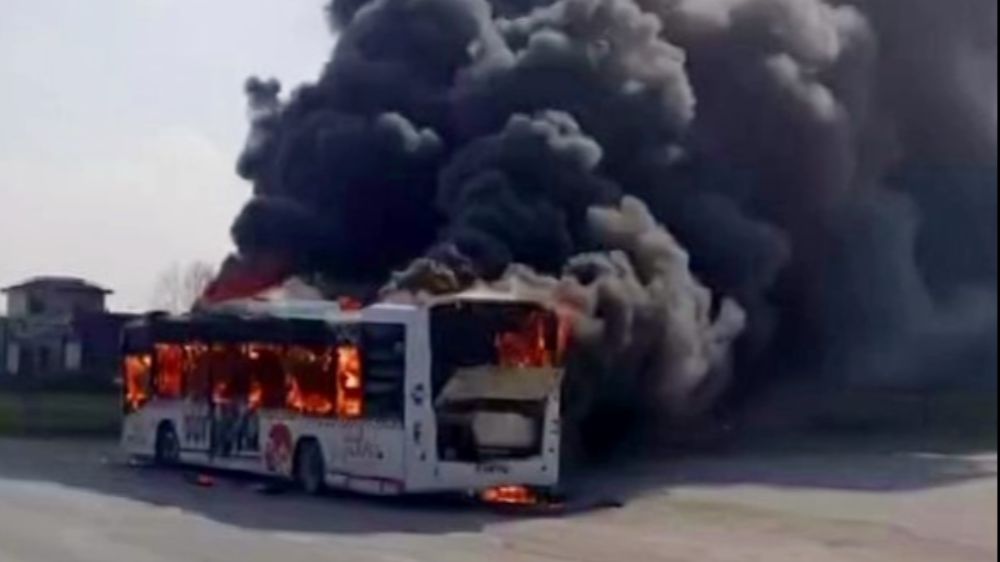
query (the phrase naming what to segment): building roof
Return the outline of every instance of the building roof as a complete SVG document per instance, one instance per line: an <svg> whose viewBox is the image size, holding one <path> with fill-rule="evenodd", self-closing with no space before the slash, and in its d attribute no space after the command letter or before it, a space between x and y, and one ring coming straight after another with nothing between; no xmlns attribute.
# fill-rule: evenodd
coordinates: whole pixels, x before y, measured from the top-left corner
<svg viewBox="0 0 1000 562"><path fill-rule="evenodd" d="M94 292L99 292L105 294L111 294L113 291L80 278L64 276L37 276L11 286L3 287L0 291L6 293L10 291L37 287L64 290Z"/></svg>

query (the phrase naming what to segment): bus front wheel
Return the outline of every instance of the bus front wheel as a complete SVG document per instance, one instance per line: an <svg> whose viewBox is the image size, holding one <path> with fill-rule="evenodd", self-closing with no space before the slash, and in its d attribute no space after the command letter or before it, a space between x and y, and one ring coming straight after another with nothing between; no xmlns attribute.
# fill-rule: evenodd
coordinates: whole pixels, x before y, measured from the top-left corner
<svg viewBox="0 0 1000 562"><path fill-rule="evenodd" d="M165 421L158 427L155 445L155 463L162 466L173 466L178 464L180 460L180 446L178 437L172 423Z"/></svg>
<svg viewBox="0 0 1000 562"><path fill-rule="evenodd" d="M297 483L306 493L315 495L321 493L325 487L325 464L319 444L313 440L305 440L300 443L297 449L294 474Z"/></svg>

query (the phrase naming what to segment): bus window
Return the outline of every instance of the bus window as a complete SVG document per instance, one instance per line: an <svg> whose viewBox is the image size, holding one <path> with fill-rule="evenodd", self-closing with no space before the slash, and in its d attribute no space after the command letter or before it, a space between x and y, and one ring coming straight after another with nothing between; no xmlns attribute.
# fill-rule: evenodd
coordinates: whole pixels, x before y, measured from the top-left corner
<svg viewBox="0 0 1000 562"><path fill-rule="evenodd" d="M125 406L127 413L137 410L149 400L149 391L151 382L152 360L150 354L130 354L124 358Z"/></svg>
<svg viewBox="0 0 1000 562"><path fill-rule="evenodd" d="M208 400L211 388L211 379L209 355L209 348L205 344L192 343L182 346L185 352L183 373L184 377L184 393L187 400L194 402L203 402Z"/></svg>
<svg viewBox="0 0 1000 562"><path fill-rule="evenodd" d="M399 324L365 324L362 331L363 343L362 349L364 373L363 381L364 403L363 417L370 419L402 419L404 404L404 385L406 369L406 327Z"/></svg>
<svg viewBox="0 0 1000 562"><path fill-rule="evenodd" d="M182 346L174 344L156 344L155 349L155 364L154 387L156 397L166 399L180 399L182 394L184 363L184 350Z"/></svg>
<svg viewBox="0 0 1000 562"><path fill-rule="evenodd" d="M495 346L497 353L497 363L502 366L509 367L549 367L553 365L557 351L552 344L559 336L553 332L554 325L551 321L551 316L542 311L533 311L525 314L523 318L505 329L498 330L494 337Z"/></svg>
<svg viewBox="0 0 1000 562"><path fill-rule="evenodd" d="M284 407L286 391L282 357L284 351L281 346L266 344L250 344L245 347L251 382L250 387L249 403L252 408L279 409Z"/></svg>
<svg viewBox="0 0 1000 562"><path fill-rule="evenodd" d="M250 344L226 343L212 345L208 354L211 374L213 416L211 449L213 453L224 457L245 452L258 451L260 445L259 420L254 408L260 404L253 401L262 399L262 393L255 392L253 373Z"/></svg>
<svg viewBox="0 0 1000 562"><path fill-rule="evenodd" d="M337 379L336 352L333 348L310 346L299 346L293 345L288 347L284 355L284 370L288 379L288 388L286 396L287 407L301 413L318 416L334 416L337 391Z"/></svg>
<svg viewBox="0 0 1000 562"><path fill-rule="evenodd" d="M440 306L432 311L431 330L433 358L432 385L436 397L457 369L489 365L511 368L534 368L558 367L564 356L563 347L568 336L556 315L538 306L521 304L478 303Z"/></svg>
<svg viewBox="0 0 1000 562"><path fill-rule="evenodd" d="M212 384L212 399L215 404L229 404L244 399L249 395L250 387L250 382L245 363L244 356L239 346L228 344L213 344L209 353L209 361Z"/></svg>
<svg viewBox="0 0 1000 562"><path fill-rule="evenodd" d="M360 418L364 409L364 387L360 350L356 344L346 343L338 346L336 351L337 355L336 382L336 412L338 417L349 418Z"/></svg>

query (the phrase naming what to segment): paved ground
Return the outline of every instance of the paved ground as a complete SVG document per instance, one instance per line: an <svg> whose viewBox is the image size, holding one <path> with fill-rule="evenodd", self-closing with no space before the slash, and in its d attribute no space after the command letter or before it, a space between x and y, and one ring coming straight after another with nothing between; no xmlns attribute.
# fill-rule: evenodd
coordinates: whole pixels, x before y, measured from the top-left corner
<svg viewBox="0 0 1000 562"><path fill-rule="evenodd" d="M340 496L317 499L292 494L263 494L255 482L221 477L211 488L198 487L186 473L132 468L117 462L113 445L103 442L49 442L0 439L0 562L138 562L503 561L521 562L742 561L790 562L995 561L997 556L997 454L832 451L822 449L782 452L754 449L624 464L581 479L578 509L562 516L518 517L457 505L442 506L431 502L390 502ZM623 506L584 508L605 499L622 500Z"/></svg>

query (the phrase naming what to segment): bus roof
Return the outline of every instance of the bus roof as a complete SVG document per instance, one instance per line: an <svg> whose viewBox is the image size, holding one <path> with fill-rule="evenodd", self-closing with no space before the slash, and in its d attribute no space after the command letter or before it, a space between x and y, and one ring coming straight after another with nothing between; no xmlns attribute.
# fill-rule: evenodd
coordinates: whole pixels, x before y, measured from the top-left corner
<svg viewBox="0 0 1000 562"><path fill-rule="evenodd" d="M477 286L462 292L448 294L435 297L431 302L431 306L442 304L449 304L457 302L466 302L470 301L477 302L516 303L528 303L533 302L514 292L498 290L483 286Z"/></svg>
<svg viewBox="0 0 1000 562"><path fill-rule="evenodd" d="M440 295L412 295L412 299L377 302L361 309L343 309L337 301L332 300L295 298L289 299L265 299L251 298L226 301L203 308L204 312L228 314L240 317L271 316L269 317L341 321L355 319L363 310L413 310L465 302L490 303L520 303L529 304L535 302L514 292L497 290L484 286L476 286L465 291Z"/></svg>
<svg viewBox="0 0 1000 562"><path fill-rule="evenodd" d="M174 343L196 342L213 343L241 343L245 342L323 344L330 342L334 334L331 324L321 320L271 317L243 317L221 314L195 314L180 316L156 315L147 316L126 326L124 333L125 343L127 347L147 347L159 342Z"/></svg>

